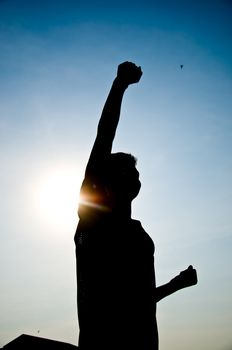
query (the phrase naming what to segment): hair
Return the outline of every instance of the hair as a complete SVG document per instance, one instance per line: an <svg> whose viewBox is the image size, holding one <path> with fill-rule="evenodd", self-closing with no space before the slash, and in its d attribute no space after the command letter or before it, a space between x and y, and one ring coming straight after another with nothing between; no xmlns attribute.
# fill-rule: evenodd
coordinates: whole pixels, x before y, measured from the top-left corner
<svg viewBox="0 0 232 350"><path fill-rule="evenodd" d="M137 163L137 158L130 154L121 152L116 152L118 153L112 153L108 161L108 166L110 171L115 171L120 170L119 171L124 168L131 167L135 167Z"/></svg>
<svg viewBox="0 0 232 350"><path fill-rule="evenodd" d="M137 159L133 155L128 153L119 152L117 153L111 153L111 154L107 162L106 171L105 176L106 174L106 182L110 185L116 186L117 187L121 185L125 182L124 181L123 179L130 169L135 167L137 163Z"/></svg>

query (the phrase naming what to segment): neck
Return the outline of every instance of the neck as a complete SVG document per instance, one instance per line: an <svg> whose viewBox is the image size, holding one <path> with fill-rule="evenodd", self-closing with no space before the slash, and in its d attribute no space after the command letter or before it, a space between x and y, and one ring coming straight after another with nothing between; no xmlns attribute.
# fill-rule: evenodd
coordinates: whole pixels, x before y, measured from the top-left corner
<svg viewBox="0 0 232 350"><path fill-rule="evenodd" d="M122 202L115 204L113 211L113 215L121 219L130 219L131 217L131 202L128 203Z"/></svg>

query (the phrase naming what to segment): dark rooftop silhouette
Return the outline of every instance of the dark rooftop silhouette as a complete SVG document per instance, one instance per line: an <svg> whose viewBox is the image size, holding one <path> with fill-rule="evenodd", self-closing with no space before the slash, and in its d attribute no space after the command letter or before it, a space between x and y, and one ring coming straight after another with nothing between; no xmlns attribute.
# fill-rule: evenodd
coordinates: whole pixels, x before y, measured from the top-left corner
<svg viewBox="0 0 232 350"><path fill-rule="evenodd" d="M71 344L54 340L39 337L30 335L22 334L4 346L3 345L3 349L9 350L18 349L27 349L29 348L35 350L76 350L79 348L78 347Z"/></svg>

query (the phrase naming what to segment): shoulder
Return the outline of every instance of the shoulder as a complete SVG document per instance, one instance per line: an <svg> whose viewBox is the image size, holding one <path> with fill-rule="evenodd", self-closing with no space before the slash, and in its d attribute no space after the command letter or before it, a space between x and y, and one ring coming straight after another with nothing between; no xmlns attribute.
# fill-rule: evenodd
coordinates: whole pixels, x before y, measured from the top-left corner
<svg viewBox="0 0 232 350"><path fill-rule="evenodd" d="M80 219L93 220L94 216L96 218L110 211L109 199L108 199L106 187L103 181L96 177L90 178L85 178L83 182L81 187L79 200L78 213Z"/></svg>
<svg viewBox="0 0 232 350"><path fill-rule="evenodd" d="M77 227L75 235L75 240L76 244L83 245L88 245L90 244L94 246L95 245L101 244L101 242L105 240L106 237L111 235L107 235L107 221L105 217L105 219L100 215L94 215L92 212L92 215L83 215L80 219L78 224Z"/></svg>

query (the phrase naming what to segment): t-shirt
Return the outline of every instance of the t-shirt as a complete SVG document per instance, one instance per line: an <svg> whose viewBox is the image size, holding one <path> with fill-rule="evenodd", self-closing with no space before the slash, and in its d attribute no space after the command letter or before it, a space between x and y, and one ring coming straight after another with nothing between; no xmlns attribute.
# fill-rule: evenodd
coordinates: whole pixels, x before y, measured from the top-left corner
<svg viewBox="0 0 232 350"><path fill-rule="evenodd" d="M80 331L79 340L80 349L119 349L158 350L158 337L156 319L154 253L154 244L151 238L145 231L139 221L131 219L122 219L114 217L112 213L106 213L99 215L98 219L93 215L92 220L88 220L86 216L80 217L75 237L77 260L78 300L78 314Z"/></svg>

